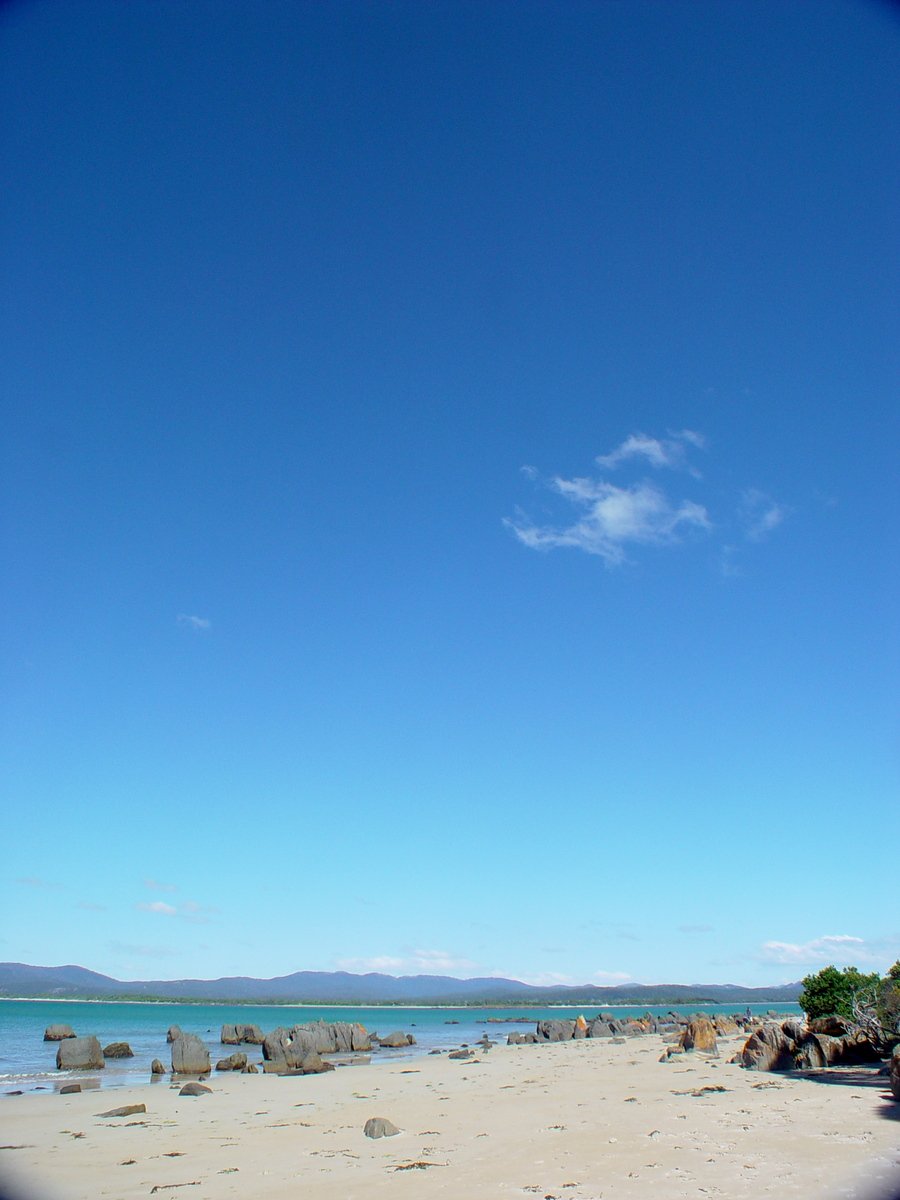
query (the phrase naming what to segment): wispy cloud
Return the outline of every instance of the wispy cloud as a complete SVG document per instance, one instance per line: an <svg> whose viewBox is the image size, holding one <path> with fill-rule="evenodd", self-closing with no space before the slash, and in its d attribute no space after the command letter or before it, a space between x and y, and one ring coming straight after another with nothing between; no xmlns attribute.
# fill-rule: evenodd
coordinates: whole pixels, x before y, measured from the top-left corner
<svg viewBox="0 0 900 1200"><path fill-rule="evenodd" d="M62 884L36 876L16 877L13 882L18 885L36 889L57 891L62 889Z"/></svg>
<svg viewBox="0 0 900 1200"><path fill-rule="evenodd" d="M741 495L740 516L746 537L752 541L759 541L764 539L783 522L789 511L786 506L777 502L769 495L756 489L748 489Z"/></svg>
<svg viewBox="0 0 900 1200"><path fill-rule="evenodd" d="M177 885L158 881L152 878L148 878L143 881L144 887L152 891L171 892L177 891Z"/></svg>
<svg viewBox="0 0 900 1200"><path fill-rule="evenodd" d="M759 956L762 961L790 965L815 966L833 964L840 966L849 965L868 965L883 966L896 956L900 943L895 939L868 940L854 935L841 934L822 936L800 944L773 940L763 943Z"/></svg>
<svg viewBox="0 0 900 1200"><path fill-rule="evenodd" d="M179 623L197 631L210 631L212 624L210 619L196 615L182 613L178 615L177 619Z"/></svg>
<svg viewBox="0 0 900 1200"><path fill-rule="evenodd" d="M642 459L656 468L685 469L694 470L687 465L686 447L705 448L705 437L695 431L683 430L662 439L652 437L642 433L634 433L629 436L609 454L597 456L595 460L600 467L607 469L614 469L624 462L635 459Z"/></svg>
<svg viewBox="0 0 900 1200"><path fill-rule="evenodd" d="M405 952L401 955L382 954L366 957L353 957L336 960L337 969L353 972L386 972L402 974L451 974L473 970L477 964L466 958L453 955L446 951L433 949L413 949Z"/></svg>
<svg viewBox="0 0 900 1200"><path fill-rule="evenodd" d="M107 906L90 902L80 902L75 906L80 910L94 912L103 912L107 911Z"/></svg>
<svg viewBox="0 0 900 1200"><path fill-rule="evenodd" d="M535 524L522 515L515 519L505 519L504 523L522 543L530 548L544 550L565 547L575 548L600 557L610 566L624 562L627 547L632 544L661 544L675 542L683 529L709 529L711 524L705 507L690 500L674 502L655 484L645 481L622 487L600 479L554 477L549 486L574 508L577 515L572 523L559 526Z"/></svg>
<svg viewBox="0 0 900 1200"><path fill-rule="evenodd" d="M692 492L701 487L702 476L691 461L695 452L706 448L706 439L699 431L684 429L658 437L635 431L608 453L598 455L594 461L598 470L586 476L540 476L533 465L521 468L526 479L552 494L564 507L562 519L536 519L521 509L502 523L529 549L548 551L568 547L599 557L610 567L623 563L633 547L671 545L685 540L688 534L716 534L730 540L721 546L719 564L723 577L736 577L742 573L736 561L736 544L764 541L790 514L789 507L755 487L739 492L727 509L714 517L701 495L686 496L677 492L670 479L666 487L660 481L660 470L680 472L693 478ZM630 466L632 478L610 475ZM710 495L719 497L718 491L707 489Z"/></svg>
<svg viewBox="0 0 900 1200"><path fill-rule="evenodd" d="M154 901L150 902L139 902L134 906L140 911L163 915L171 917L176 915L178 911L176 907L163 901Z"/></svg>

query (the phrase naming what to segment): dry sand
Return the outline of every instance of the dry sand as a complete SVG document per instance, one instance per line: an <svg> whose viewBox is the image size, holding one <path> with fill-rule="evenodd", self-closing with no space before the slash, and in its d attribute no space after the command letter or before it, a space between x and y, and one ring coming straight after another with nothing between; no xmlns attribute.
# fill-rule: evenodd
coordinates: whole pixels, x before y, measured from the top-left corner
<svg viewBox="0 0 900 1200"><path fill-rule="evenodd" d="M0 1178L13 1195L46 1200L122 1199L155 1195L161 1200L294 1199L369 1200L373 1198L548 1198L567 1200L704 1197L886 1197L900 1162L900 1106L891 1099L886 1079L866 1070L830 1072L828 1084L796 1076L753 1073L726 1062L742 1039L721 1039L720 1059L691 1054L660 1064L660 1038L651 1035L616 1045L600 1040L495 1048L471 1061L450 1061L446 1055L342 1068L322 1076L212 1075L213 1094L182 1098L168 1080L158 1084L65 1095L0 1096ZM373 1141L362 1134L366 1119L385 1116L402 1130L400 1135ZM104 1119L96 1114L115 1106L145 1102L146 1115Z"/></svg>

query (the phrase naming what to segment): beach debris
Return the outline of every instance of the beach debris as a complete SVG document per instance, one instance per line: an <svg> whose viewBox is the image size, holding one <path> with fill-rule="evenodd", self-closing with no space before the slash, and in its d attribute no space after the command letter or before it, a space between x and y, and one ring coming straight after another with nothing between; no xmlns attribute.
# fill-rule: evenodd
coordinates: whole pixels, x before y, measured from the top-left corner
<svg viewBox="0 0 900 1200"><path fill-rule="evenodd" d="M179 1095L191 1097L195 1097L210 1093L214 1090L205 1084L196 1081L192 1081L184 1084L179 1091Z"/></svg>
<svg viewBox="0 0 900 1200"><path fill-rule="evenodd" d="M146 1113L146 1105L142 1103L120 1106L95 1115L100 1118L112 1118L129 1116L141 1113Z"/></svg>
<svg viewBox="0 0 900 1200"><path fill-rule="evenodd" d="M448 1166L448 1163L428 1161L426 1160L416 1160L406 1163L399 1164L392 1169L396 1172L414 1170L423 1170L433 1167Z"/></svg>
<svg viewBox="0 0 900 1200"><path fill-rule="evenodd" d="M61 1041L67 1039L77 1037L71 1025L59 1023L60 1024L52 1024L46 1028L43 1037L43 1041Z"/></svg>
<svg viewBox="0 0 900 1200"><path fill-rule="evenodd" d="M173 1043L178 1037L182 1036L182 1031L179 1025L172 1025L168 1028L166 1040L169 1044Z"/></svg>
<svg viewBox="0 0 900 1200"><path fill-rule="evenodd" d="M56 1065L58 1069L68 1069L87 1070L104 1069L105 1061L98 1039L93 1036L67 1038L59 1042L56 1059Z"/></svg>
<svg viewBox="0 0 900 1200"><path fill-rule="evenodd" d="M82 1087L80 1083L68 1083L59 1088L59 1094L63 1095L66 1094L73 1094L82 1092Z"/></svg>
<svg viewBox="0 0 900 1200"><path fill-rule="evenodd" d="M132 1159L122 1160L118 1165L135 1165L138 1160Z"/></svg>
<svg viewBox="0 0 900 1200"><path fill-rule="evenodd" d="M151 1064L151 1075L161 1076L165 1074L166 1069L162 1061L155 1057Z"/></svg>
<svg viewBox="0 0 900 1200"><path fill-rule="evenodd" d="M103 1054L105 1058L120 1059L135 1057L130 1045L126 1042L121 1041L111 1043L103 1048Z"/></svg>
<svg viewBox="0 0 900 1200"><path fill-rule="evenodd" d="M161 1191L176 1189L183 1187L200 1186L202 1181L197 1180L182 1183L178 1183L159 1185L154 1185L151 1189L151 1195Z"/></svg>
<svg viewBox="0 0 900 1200"><path fill-rule="evenodd" d="M366 1121L363 1132L365 1136L373 1139L377 1139L383 1137L391 1137L399 1134L400 1130L388 1119L381 1117L372 1117Z"/></svg>
<svg viewBox="0 0 900 1200"><path fill-rule="evenodd" d="M197 1036L189 1034L180 1034L171 1044L171 1061L173 1074L208 1074L210 1070L210 1057L208 1048Z"/></svg>

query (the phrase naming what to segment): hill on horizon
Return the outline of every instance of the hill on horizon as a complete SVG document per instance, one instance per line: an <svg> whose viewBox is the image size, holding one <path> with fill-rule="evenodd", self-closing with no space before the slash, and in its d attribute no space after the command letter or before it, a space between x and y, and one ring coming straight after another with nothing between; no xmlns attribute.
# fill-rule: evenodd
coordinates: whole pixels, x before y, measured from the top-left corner
<svg viewBox="0 0 900 1200"><path fill-rule="evenodd" d="M121 981L77 965L46 967L10 962L0 963L0 998L91 999L95 998L197 1000L250 1003L395 1004L439 1003L454 1004L541 1004L690 1003L736 1003L795 1002L801 990L800 982L755 988L732 984L683 984L557 985L545 987L499 977L459 978L435 975L394 976L380 973L355 974L347 972L300 971L267 979L239 976L214 979L143 980Z"/></svg>

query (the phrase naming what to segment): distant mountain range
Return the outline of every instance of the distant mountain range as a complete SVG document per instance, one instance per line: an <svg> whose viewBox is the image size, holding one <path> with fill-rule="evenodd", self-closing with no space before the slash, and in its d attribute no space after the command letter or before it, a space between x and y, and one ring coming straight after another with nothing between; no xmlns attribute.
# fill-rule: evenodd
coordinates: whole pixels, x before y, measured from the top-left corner
<svg viewBox="0 0 900 1200"><path fill-rule="evenodd" d="M401 976L304 971L265 980L240 976L206 980L189 979L173 980L121 981L78 966L41 967L18 963L0 963L0 997L83 999L163 999L175 1001L220 1001L250 1003L384 1004L529 1005L568 1004L574 1005L723 1003L730 1004L795 1002L800 992L801 983L754 988L728 984L627 984L610 987L587 985L540 987L509 979L491 977L467 979L430 975Z"/></svg>

